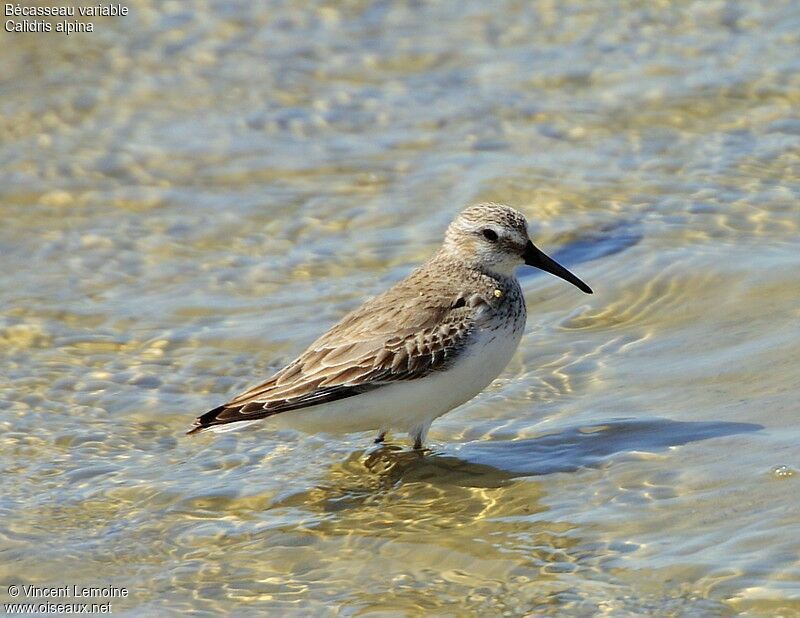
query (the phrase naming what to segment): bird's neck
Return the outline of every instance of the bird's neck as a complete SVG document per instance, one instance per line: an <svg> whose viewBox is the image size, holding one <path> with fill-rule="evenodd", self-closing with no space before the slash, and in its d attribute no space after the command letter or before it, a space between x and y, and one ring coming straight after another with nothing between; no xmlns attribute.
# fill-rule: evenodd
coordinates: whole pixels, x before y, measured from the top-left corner
<svg viewBox="0 0 800 618"><path fill-rule="evenodd" d="M478 261L465 260L448 252L443 250L434 256L431 260L437 262L452 270L461 271L479 276L488 277L502 284L512 284L518 282L515 274L516 266L511 266L507 269L501 268L496 268L494 265L490 267Z"/></svg>

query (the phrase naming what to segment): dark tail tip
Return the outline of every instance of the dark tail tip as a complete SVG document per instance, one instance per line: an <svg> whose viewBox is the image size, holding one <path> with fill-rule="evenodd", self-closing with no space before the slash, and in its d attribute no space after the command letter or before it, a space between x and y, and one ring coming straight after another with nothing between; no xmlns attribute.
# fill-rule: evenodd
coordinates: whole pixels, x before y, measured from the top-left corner
<svg viewBox="0 0 800 618"><path fill-rule="evenodd" d="M220 414L226 409L225 406L220 406L205 413L194 420L192 428L186 432L186 435L193 435L201 432L215 425L223 424L216 422Z"/></svg>

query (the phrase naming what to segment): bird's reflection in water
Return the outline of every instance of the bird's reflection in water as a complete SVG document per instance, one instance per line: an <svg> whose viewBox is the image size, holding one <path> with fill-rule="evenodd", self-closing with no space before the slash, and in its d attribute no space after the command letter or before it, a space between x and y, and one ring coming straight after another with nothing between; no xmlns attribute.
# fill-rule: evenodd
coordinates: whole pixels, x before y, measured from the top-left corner
<svg viewBox="0 0 800 618"><path fill-rule="evenodd" d="M416 555L447 551L470 555L474 559L492 557L502 561L506 552L525 554L519 559L524 565L533 559L549 561L537 548L553 546L552 538L569 532L575 526L545 520L546 507L541 504L542 483L529 479L515 479L508 473L490 465L473 463L459 458L428 451L415 451L399 445L388 444L365 451L354 452L344 461L331 467L323 482L308 490L284 498L273 507L298 509L308 512L308 525L287 527L290 534L323 539L347 537L354 543L379 543L390 539L401 544ZM474 538L483 538L484 533L492 542L475 542Z"/></svg>
<svg viewBox="0 0 800 618"><path fill-rule="evenodd" d="M475 463L450 455L428 449L420 450L411 450L395 444L387 444L366 452L354 454L357 458L361 458L364 466L368 471L381 477L384 483L393 485L399 482L429 482L442 485L453 485L465 487L502 487L513 475L491 465Z"/></svg>
<svg viewBox="0 0 800 618"><path fill-rule="evenodd" d="M284 498L277 506L296 506L329 512L370 506L376 504L399 506L408 501L403 510L418 509L421 514L430 513L434 502L445 512L466 510L472 512L482 512L489 493L502 490L508 486L513 477L510 473L490 465L470 462L460 458L427 450L418 451L396 444L384 444L372 449L355 451L341 463L334 464L328 471L324 480L313 488Z"/></svg>
<svg viewBox="0 0 800 618"><path fill-rule="evenodd" d="M273 507L304 513L304 524L283 524L279 528L283 542L297 551L318 552L309 562L329 579L339 577L349 569L370 583L360 594L360 601L393 608L410 602L416 608L418 593L432 585L438 586L456 600L482 586L487 599L519 597L514 603L529 604L532 592L544 599L563 590L559 574L576 570L578 560L586 560L589 551L580 551L583 541L574 524L550 519L543 503L543 483L532 479L521 479L491 465L473 463L453 456L429 451L418 452L394 443L352 453L345 461L333 465L318 486L285 498Z"/></svg>

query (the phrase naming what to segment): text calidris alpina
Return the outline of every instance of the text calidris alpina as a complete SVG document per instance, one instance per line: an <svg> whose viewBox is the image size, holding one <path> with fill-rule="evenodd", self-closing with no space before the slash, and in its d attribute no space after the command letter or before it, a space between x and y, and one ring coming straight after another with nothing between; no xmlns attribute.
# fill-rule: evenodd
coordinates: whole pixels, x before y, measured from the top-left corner
<svg viewBox="0 0 800 618"><path fill-rule="evenodd" d="M209 430L223 431L267 418L276 426L292 427L309 432L349 432L375 430L381 442L388 430L407 431L419 449L433 420L474 397L497 377L515 352L525 327L526 309L522 292L513 270L522 263L551 273L592 294L587 285L538 249L530 241L524 216L510 207L487 203L466 208L448 227L440 252L402 281L349 314L273 377L197 418L189 434Z"/></svg>

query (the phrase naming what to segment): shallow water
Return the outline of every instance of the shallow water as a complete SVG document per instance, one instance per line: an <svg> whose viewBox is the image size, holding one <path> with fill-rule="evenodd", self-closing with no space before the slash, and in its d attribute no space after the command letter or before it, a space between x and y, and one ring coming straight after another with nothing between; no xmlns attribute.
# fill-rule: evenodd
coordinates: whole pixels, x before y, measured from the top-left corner
<svg viewBox="0 0 800 618"><path fill-rule="evenodd" d="M115 614L231 613L565 615L800 615L800 427L798 420L800 222L800 11L796 2L675 2L334 3L168 2L137 0L129 17L98 21L95 34L3 35L0 69L0 281L2 370L0 540L0 598L11 584L125 586L131 596L113 601ZM436 248L446 224L464 204L500 200L526 212L534 240L596 289L591 297L548 275L522 274L530 318L519 354L483 395L432 425L429 454L419 458L402 438L375 450L367 433L332 439L264 429L190 439L182 435L192 418L279 367L347 311L403 276Z"/></svg>

